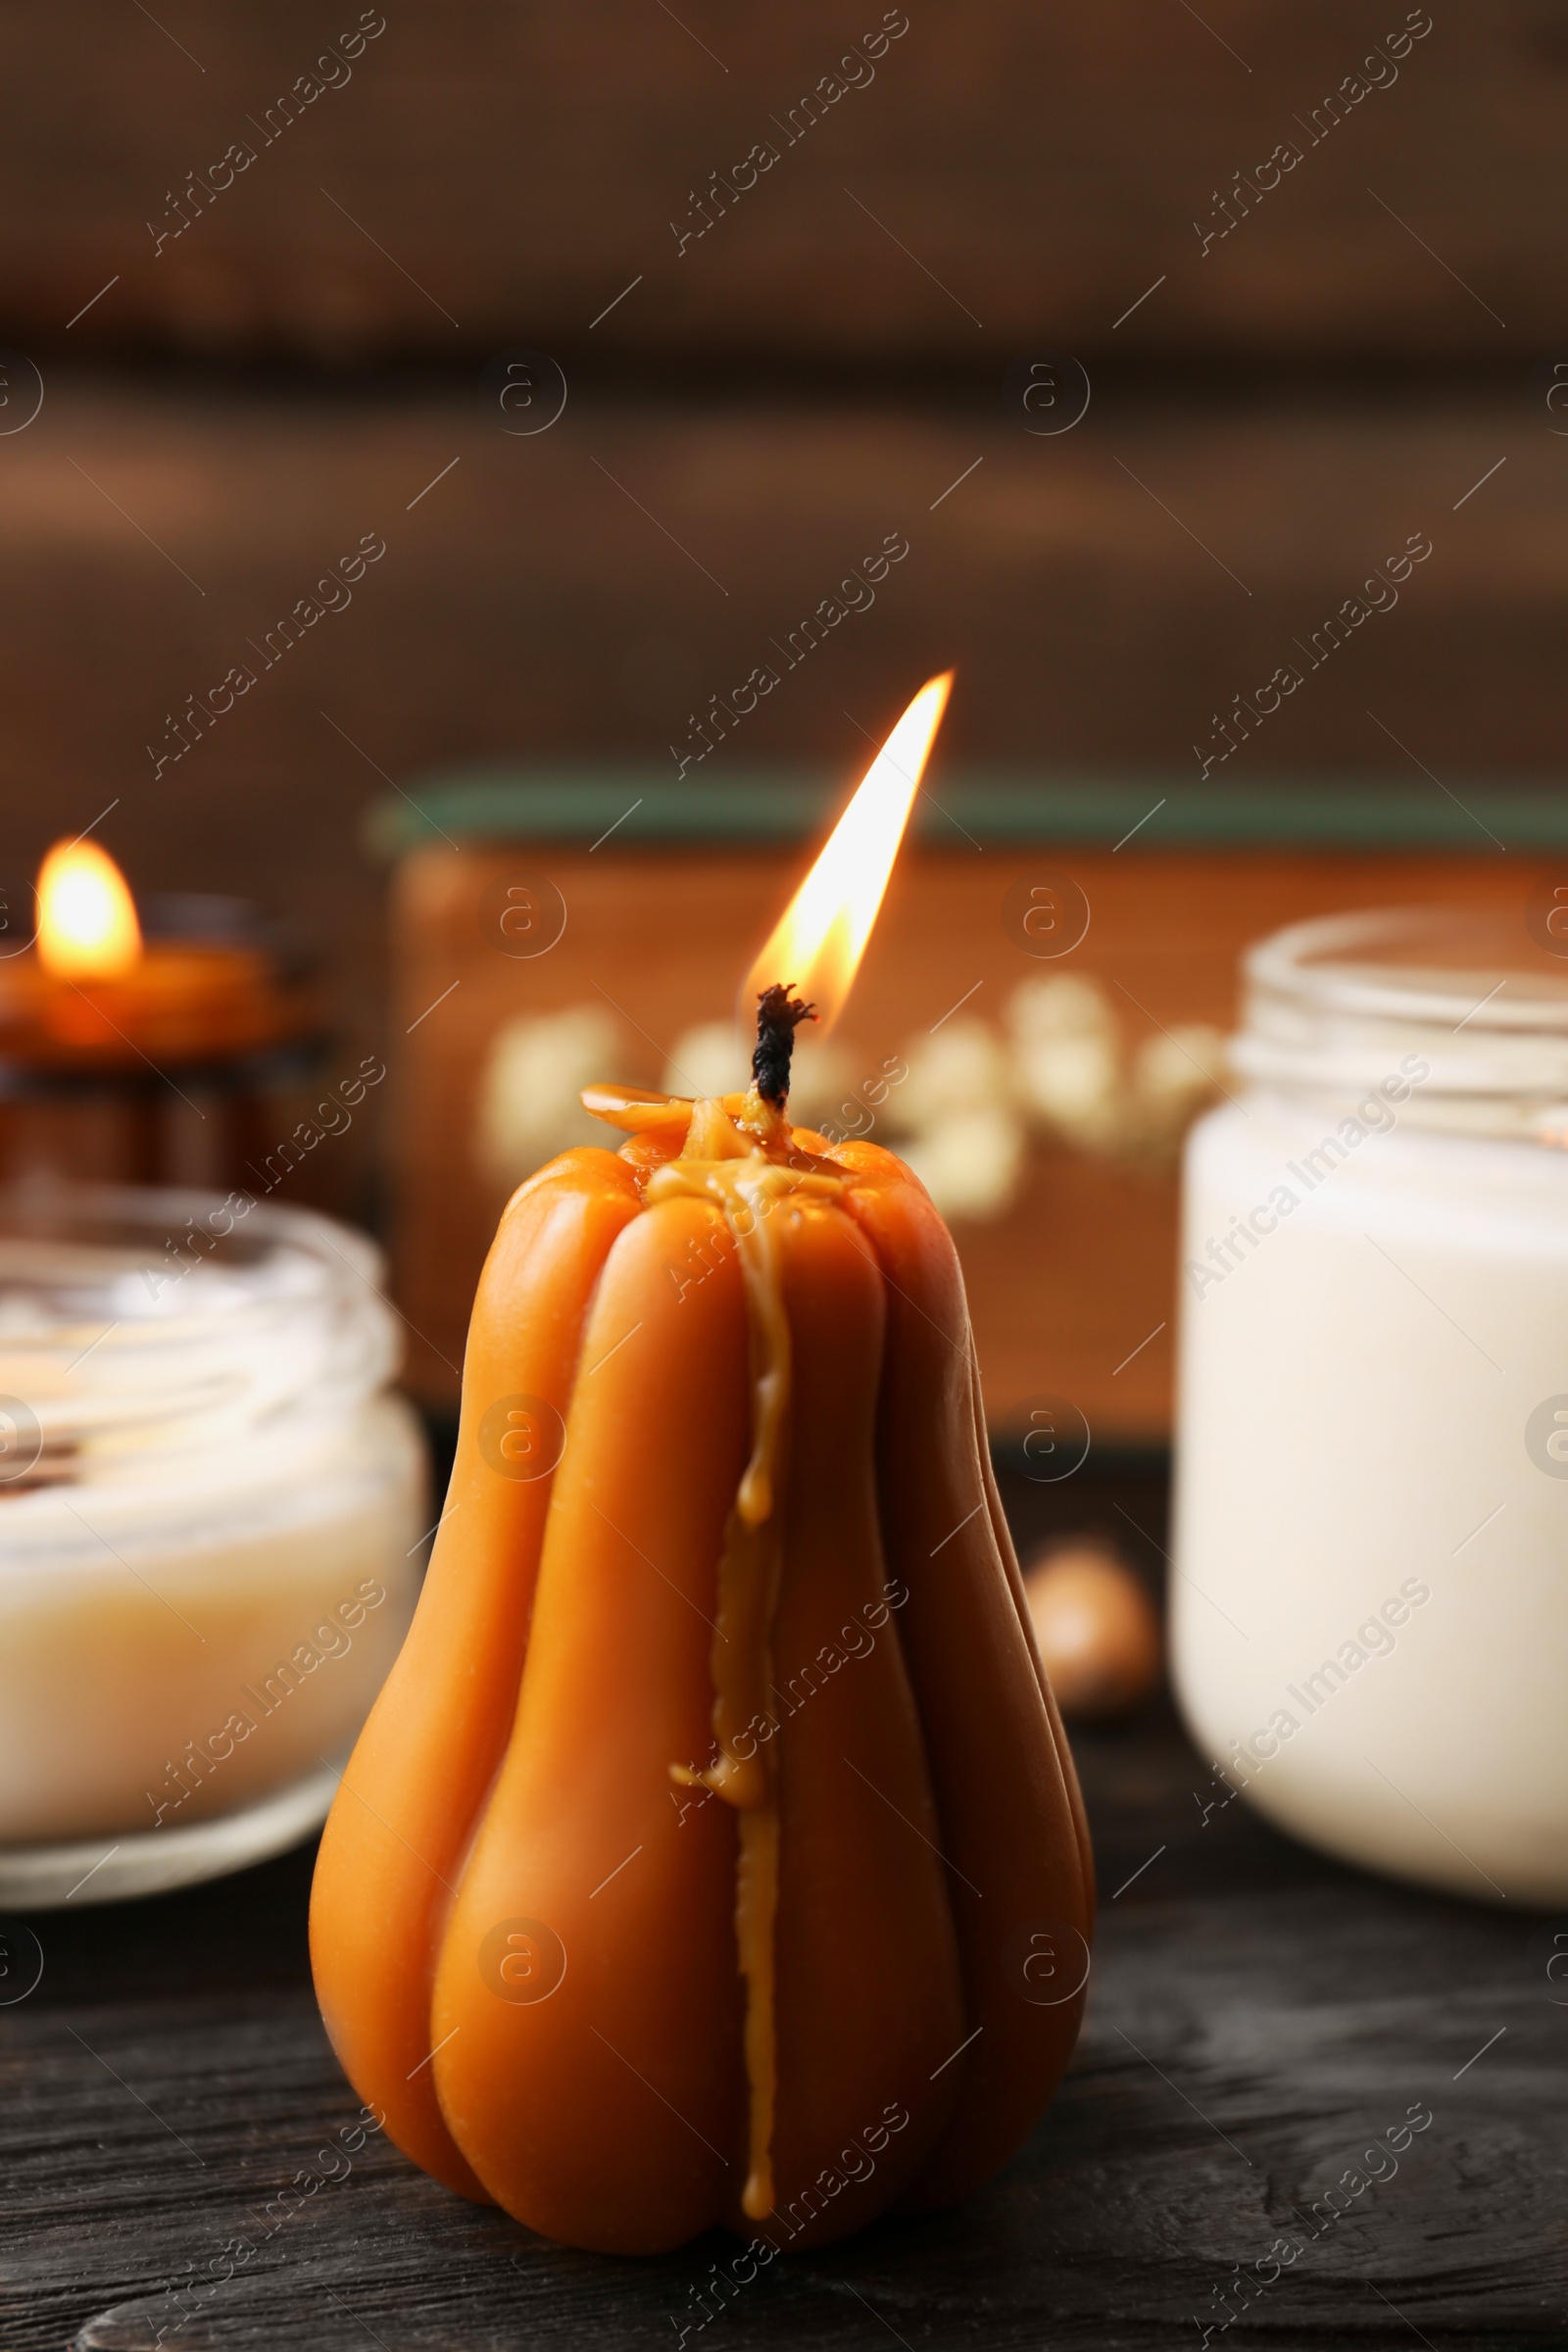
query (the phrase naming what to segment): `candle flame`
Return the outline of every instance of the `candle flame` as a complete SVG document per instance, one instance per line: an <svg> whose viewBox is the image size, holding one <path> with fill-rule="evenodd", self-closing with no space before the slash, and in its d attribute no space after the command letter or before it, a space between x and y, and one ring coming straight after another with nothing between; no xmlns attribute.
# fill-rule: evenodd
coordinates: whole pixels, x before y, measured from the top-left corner
<svg viewBox="0 0 1568 2352"><path fill-rule="evenodd" d="M131 895L115 861L95 844L81 840L56 844L46 855L38 880L39 917L37 943L39 958L50 975L69 981L92 981L121 977L135 965L142 953L141 934Z"/></svg>
<svg viewBox="0 0 1568 2352"><path fill-rule="evenodd" d="M743 1016L754 1017L757 996L770 984L785 983L815 1007L820 1025L812 1034L824 1036L842 1011L876 918L916 791L949 697L954 673L950 670L928 681L916 694L884 742L817 859L754 964L744 986Z"/></svg>

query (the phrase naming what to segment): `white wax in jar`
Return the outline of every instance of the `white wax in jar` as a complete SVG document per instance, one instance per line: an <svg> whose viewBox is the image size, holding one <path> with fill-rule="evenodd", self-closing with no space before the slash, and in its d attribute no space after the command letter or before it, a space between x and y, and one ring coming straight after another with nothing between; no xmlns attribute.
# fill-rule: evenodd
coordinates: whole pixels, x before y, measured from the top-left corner
<svg viewBox="0 0 1568 2352"><path fill-rule="evenodd" d="M1568 1444L1548 1442L1568 1421L1568 1154L1542 1143L1426 1129L1405 1118L1325 1152L1348 1108L1259 1089L1208 1115L1189 1138L1183 1249L1180 1440L1171 1650L1181 1702L1203 1752L1278 1825L1355 1862L1476 1897L1554 1904L1568 1893ZM1200 1795L1223 1803L1218 1781Z"/></svg>
<svg viewBox="0 0 1568 2352"><path fill-rule="evenodd" d="M83 1484L0 1499L0 1845L172 1829L241 1809L340 1758L367 1715L412 1617L424 1493L422 1450L406 1405L384 1396L300 1449L269 1488L250 1469L151 1487L131 1496Z"/></svg>
<svg viewBox="0 0 1568 2352"><path fill-rule="evenodd" d="M138 1841L83 1898L176 1882L223 1863L199 1837L176 1867L169 1849L194 1825L315 1802L363 1723L411 1619L427 1512L423 1445L410 1408L385 1389L397 1357L396 1322L377 1286L379 1256L361 1236L309 1212L210 1196L61 1189L0 1201L0 1876L43 1900L67 1899L47 1853L91 1839ZM224 1851L259 1850L238 1831Z"/></svg>

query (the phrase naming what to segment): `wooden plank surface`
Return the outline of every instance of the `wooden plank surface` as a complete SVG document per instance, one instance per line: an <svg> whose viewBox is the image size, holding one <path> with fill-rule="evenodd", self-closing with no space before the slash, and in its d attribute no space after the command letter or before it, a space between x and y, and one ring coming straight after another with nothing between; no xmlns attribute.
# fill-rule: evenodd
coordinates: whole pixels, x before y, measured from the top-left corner
<svg viewBox="0 0 1568 2352"><path fill-rule="evenodd" d="M35 1994L0 2011L0 2115L9 2213L0 2278L0 2337L9 2352L150 2352L158 2338L201 2352L510 2352L522 2345L633 2352L676 2341L869 2352L892 2334L914 2352L1165 2351L1223 2316L1222 2293L1283 2238L1299 2249L1223 2340L1246 2347L1432 2344L1511 2352L1564 2341L1568 2289L1559 2217L1567 2153L1559 2091L1567 2011L1553 2003L1541 1924L1400 1889L1336 1867L1284 1840L1237 1804L1200 1819L1209 1773L1158 1707L1136 1727L1079 1737L1104 1901L1085 2035L1061 2095L1021 2158L957 2212L881 2226L841 2247L780 2260L730 2297L715 2287L736 2248L719 2234L662 2260L622 2262L566 2252L441 2190L374 2134L355 2144L356 2103L330 2058L308 1986L304 1935L308 1853L199 1891L106 1910L38 1915L45 1975ZM1432 2116L1388 2176L1331 2225L1310 2210L1412 2106ZM1124 1490L1152 1533L1150 1497Z"/></svg>
<svg viewBox="0 0 1568 2352"><path fill-rule="evenodd" d="M614 0L588 19L490 0L329 12L295 1L243 13L203 0L51 11L9 0L0 17L10 97L0 158L0 293L13 338L47 349L292 352L333 362L389 350L479 358L514 341L633 362L661 355L945 363L990 381L1028 347L1307 356L1447 352L1520 365L1558 334L1567 52L1557 18L1531 0L1457 13L1335 1L1292 14L1250 0L1152 9L1125 0L1089 12L1004 0L956 14L821 0L751 21L708 0L673 11Z"/></svg>

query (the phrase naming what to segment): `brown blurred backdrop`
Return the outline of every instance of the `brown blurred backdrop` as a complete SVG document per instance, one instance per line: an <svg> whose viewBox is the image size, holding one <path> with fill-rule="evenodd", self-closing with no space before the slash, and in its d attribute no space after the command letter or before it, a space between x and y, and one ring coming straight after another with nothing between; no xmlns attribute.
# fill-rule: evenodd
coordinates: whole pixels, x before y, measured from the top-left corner
<svg viewBox="0 0 1568 2352"><path fill-rule="evenodd" d="M276 6L245 16L196 0L89 0L68 12L1 7L6 122L0 145L0 674L4 867L26 872L50 838L92 822L139 888L241 891L302 920L320 946L345 1049L384 1042L380 872L361 845L367 805L470 760L612 759L668 778L692 710L731 686L887 532L910 554L708 767L797 762L849 778L872 729L937 665L959 669L944 766L1196 781L1212 711L1253 689L1412 532L1431 537L1433 557L1226 766L1226 776L1425 775L1484 811L1488 780L1555 775L1568 564L1568 446L1547 397L1560 315L1568 42L1560 10L1528 0L1465 12L1170 0L1083 11L996 0L964 13L811 1L780 18L695 0L616 0L589 16L523 5ZM184 758L154 770L187 697L213 688L365 533L387 552ZM555 360L568 399L548 431L509 432L491 363L520 348ZM1066 432L1028 431L1015 369L1047 355L1087 371L1089 413Z"/></svg>

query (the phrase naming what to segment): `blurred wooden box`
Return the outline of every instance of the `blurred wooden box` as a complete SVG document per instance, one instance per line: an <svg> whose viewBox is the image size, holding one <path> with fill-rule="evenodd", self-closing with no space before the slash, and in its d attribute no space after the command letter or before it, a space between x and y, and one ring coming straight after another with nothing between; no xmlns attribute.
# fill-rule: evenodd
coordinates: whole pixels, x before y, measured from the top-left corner
<svg viewBox="0 0 1568 2352"><path fill-rule="evenodd" d="M671 1044L691 1025L729 1016L740 977L800 879L845 791L783 778L683 791L631 774L448 785L378 818L381 844L400 853L394 897L396 1265L414 1390L438 1408L455 1404L468 1307L506 1188L484 1177L474 1152L476 1092L493 1037L514 1016L598 1004L624 1023L629 1065L602 1075L657 1085ZM866 1075L959 1005L995 1020L1022 978L1066 969L1097 979L1119 1010L1129 1043L1187 1022L1234 1024L1239 956L1250 942L1288 922L1357 906L1463 899L1519 907L1568 835L1568 813L1532 792L1489 793L1478 805L1514 854L1502 856L1465 811L1437 794L1365 787L1183 792L1175 811L1156 784L1029 787L944 783L901 858L839 1035ZM1171 1425L1177 1179L1124 1170L1059 1146L1039 1146L1012 1206L994 1221L956 1221L993 1430L1016 1430L1040 1397L1065 1397L1085 1415L1099 1446L1162 1445ZM1089 931L1068 956L1042 963L1022 946L1008 898L1047 876L1075 883L1090 904ZM512 887L521 887L561 936L539 954L509 953L497 916Z"/></svg>

